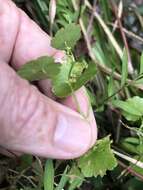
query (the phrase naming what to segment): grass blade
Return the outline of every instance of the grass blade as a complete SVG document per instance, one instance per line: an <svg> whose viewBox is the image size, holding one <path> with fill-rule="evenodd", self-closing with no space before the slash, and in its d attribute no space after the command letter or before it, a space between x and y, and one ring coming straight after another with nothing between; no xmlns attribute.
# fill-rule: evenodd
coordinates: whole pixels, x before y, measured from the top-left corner
<svg viewBox="0 0 143 190"><path fill-rule="evenodd" d="M69 178L66 174L67 174L68 168L68 166L67 166L64 171L64 173L63 173L60 181L58 185L55 190L62 190L67 182Z"/></svg>
<svg viewBox="0 0 143 190"><path fill-rule="evenodd" d="M100 0L99 2L102 8L105 21L107 22L111 21L112 18L111 13L109 6L109 2L105 0Z"/></svg>
<svg viewBox="0 0 143 190"><path fill-rule="evenodd" d="M142 53L140 63L140 74L142 74L143 72L143 51Z"/></svg>
<svg viewBox="0 0 143 190"><path fill-rule="evenodd" d="M128 57L126 49L125 48L123 52L122 65L122 76L121 83L121 87L125 85L128 75Z"/></svg>
<svg viewBox="0 0 143 190"><path fill-rule="evenodd" d="M95 17L98 21L104 30L109 39L114 47L120 58L122 57L122 50L115 38L112 33L109 29L107 25L105 23L101 17L98 13L94 11L94 15Z"/></svg>
<svg viewBox="0 0 143 190"><path fill-rule="evenodd" d="M45 166L44 181L44 190L54 190L54 170L53 161L50 159L48 159Z"/></svg>

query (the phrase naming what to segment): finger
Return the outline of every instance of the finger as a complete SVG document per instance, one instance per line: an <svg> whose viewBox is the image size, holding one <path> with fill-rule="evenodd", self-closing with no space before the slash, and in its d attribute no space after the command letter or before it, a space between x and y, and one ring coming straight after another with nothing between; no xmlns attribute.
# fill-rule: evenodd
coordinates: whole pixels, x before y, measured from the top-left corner
<svg viewBox="0 0 143 190"><path fill-rule="evenodd" d="M23 153L13 151L12 153L9 149L8 151L7 149L0 146L0 154L4 155L5 156L14 158L15 157L23 155L21 154Z"/></svg>
<svg viewBox="0 0 143 190"><path fill-rule="evenodd" d="M82 87L82 88L75 92L74 95L76 97L71 96L70 96L67 98L61 101L62 104L67 106L72 109L76 111L80 111L79 110L83 113L80 114L84 115L84 116L89 123L91 127L91 129L92 133L91 131L92 136L91 141L91 148L94 145L97 139L97 128L94 114L93 113L89 97L85 88L86 87ZM78 106L77 104L78 102ZM76 101L75 99L76 98Z"/></svg>
<svg viewBox="0 0 143 190"><path fill-rule="evenodd" d="M16 6L8 0L0 0L0 58L2 61L9 62L10 58L11 58L15 43L16 37L17 37L20 20L19 12Z"/></svg>
<svg viewBox="0 0 143 190"><path fill-rule="evenodd" d="M15 72L6 64L0 63L0 81L4 81L0 83L1 94L0 92L0 107L3 107L0 110L0 123L1 121L0 130L0 145L8 150L19 152L28 153L45 157L49 157L62 159L66 159L78 157L88 150L90 146L91 136L91 129L88 122L79 114L64 106L60 104L55 102L47 97L41 94L35 87L31 85L26 81L17 76Z"/></svg>
<svg viewBox="0 0 143 190"><path fill-rule="evenodd" d="M12 65L15 69L19 69L21 66L29 61L37 58L41 56L53 56L57 62L61 62L63 58L65 55L63 51L55 50L57 49L52 48L50 44L51 42L51 38L43 31L42 31L40 27L27 16L24 12L20 10L21 19L21 23L19 27L19 31L17 37L14 50L12 51L14 52L12 58ZM49 97L53 99L55 99L55 98L51 90L51 82L48 80L43 80L38 82L39 84L40 90ZM29 32L30 30L30 34Z"/></svg>
<svg viewBox="0 0 143 190"><path fill-rule="evenodd" d="M41 56L45 56L46 55L55 57L56 61L61 61L64 55L64 53L63 51L59 51L51 47L50 42L51 44L51 40L50 38L45 32L41 30L39 26L28 17L23 11L19 10L21 20L20 18L20 21L19 30L16 41L14 50L13 51L12 61L12 65L17 69L30 60L35 59Z"/></svg>
<svg viewBox="0 0 143 190"><path fill-rule="evenodd" d="M41 30L39 26L30 19L23 11L16 7L16 5L10 0L0 0L0 24L1 22L0 29L0 58L2 61L9 62L11 57L12 59L13 65L17 68L21 66L23 64L29 61L29 60L38 58L40 56L45 55L54 56L57 61L60 61L64 54L62 51L58 51L50 46L50 38L45 32Z"/></svg>
<svg viewBox="0 0 143 190"><path fill-rule="evenodd" d="M17 69L23 64L27 62L32 59L35 59L40 56L45 55L49 55L49 56L53 55L57 61L60 61L63 56L64 56L63 52L55 50L54 48L51 48L50 43L50 37L46 35L43 31L41 31L39 27L31 20L19 9L18 9L12 1L6 0L5 1L1 0L0 1L1 4L0 9L0 24L1 22L0 29L0 59L8 63L10 60L10 58L14 58L12 60L12 65ZM52 98L53 98L53 96L51 92L51 86L49 82L50 81L46 82L46 88L43 88L44 81L40 81L41 90L42 90ZM32 28L31 25L35 25ZM30 26L31 30L28 30ZM24 34L24 38L23 40L23 36ZM18 39L20 38L21 40ZM24 45L27 44L26 46Z"/></svg>

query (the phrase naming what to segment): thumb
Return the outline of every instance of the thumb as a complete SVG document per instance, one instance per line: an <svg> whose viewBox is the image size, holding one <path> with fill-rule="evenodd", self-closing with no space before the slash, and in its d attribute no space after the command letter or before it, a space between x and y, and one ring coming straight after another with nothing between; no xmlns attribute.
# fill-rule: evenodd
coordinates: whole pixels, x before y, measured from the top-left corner
<svg viewBox="0 0 143 190"><path fill-rule="evenodd" d="M91 128L87 121L82 118L79 114L64 106L50 99L39 92L36 87L32 86L26 81L22 79L16 74L14 70L4 63L0 63L0 87L1 91L0 96L0 107L3 109L0 109L0 146L12 151L16 151L45 157L49 157L63 159L75 158L81 155L89 149L91 141Z"/></svg>

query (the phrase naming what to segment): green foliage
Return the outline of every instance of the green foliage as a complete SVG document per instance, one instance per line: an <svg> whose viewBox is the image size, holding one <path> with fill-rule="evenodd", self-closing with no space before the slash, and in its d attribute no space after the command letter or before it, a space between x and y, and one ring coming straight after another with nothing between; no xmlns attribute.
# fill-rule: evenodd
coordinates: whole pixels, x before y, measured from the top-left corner
<svg viewBox="0 0 143 190"><path fill-rule="evenodd" d="M63 189L68 181L69 179L68 174L67 176L68 168L68 164L64 171L61 178L59 183L57 187L56 186L55 190L63 190Z"/></svg>
<svg viewBox="0 0 143 190"><path fill-rule="evenodd" d="M141 180L136 177L132 177L132 178L127 181L127 182L122 185L122 190L142 190L142 184L143 184L142 180Z"/></svg>
<svg viewBox="0 0 143 190"><path fill-rule="evenodd" d="M53 61L53 58L45 57L41 57L36 60L32 61L31 62L24 65L18 72L19 75L24 78L30 81L34 81L44 79L51 79L53 87L52 90L54 94L58 97L62 98L68 96L85 84L95 76L96 72L96 68L95 64L91 64L87 65L83 62L75 62L71 60L71 58L61 64L58 64Z"/></svg>
<svg viewBox="0 0 143 190"><path fill-rule="evenodd" d="M69 81L69 77L72 65L70 62L67 62L62 64L60 72L58 74L53 82L53 88L52 90L54 94L58 97L63 97L70 94L72 92Z"/></svg>
<svg viewBox="0 0 143 190"><path fill-rule="evenodd" d="M103 15L105 19L106 23L107 22L111 21L112 16L111 15L111 11L110 13L109 7L110 3L107 2L109 1L104 0L100 0L99 2L102 8Z"/></svg>
<svg viewBox="0 0 143 190"><path fill-rule="evenodd" d="M53 38L51 43L54 48L62 50L66 50L68 46L69 47L72 49L75 46L77 41L80 39L81 35L80 27L79 26L72 23L73 24L69 24L64 27L66 28L61 28L56 34L54 38Z"/></svg>
<svg viewBox="0 0 143 190"><path fill-rule="evenodd" d="M136 121L140 119L141 119L141 118L143 115L143 98L137 97L139 96L135 96L131 98L130 98L125 101L117 100L113 102L113 105L116 107L121 109L122 111L122 113L127 120L132 121Z"/></svg>
<svg viewBox="0 0 143 190"><path fill-rule="evenodd" d="M69 175L70 178L69 183L70 183L69 190L74 190L76 188L81 186L84 180L84 176L81 172L77 165L74 163L73 166L72 166L70 171L68 175Z"/></svg>
<svg viewBox="0 0 143 190"><path fill-rule="evenodd" d="M85 84L95 76L96 72L96 68L95 64L88 64L84 61L80 62L76 61L75 60L69 48L73 48L77 41L80 37L80 27L74 24L70 24L65 27L65 28L58 31L55 37L52 41L52 45L56 48L63 49L67 50L67 57L65 61L64 60L62 64L59 64L55 63L53 58L51 57L42 57L32 61L22 66L18 73L20 76L30 81L37 81L43 79L50 79L52 82L53 87L52 90L54 94L58 97L62 98L68 96Z"/></svg>
<svg viewBox="0 0 143 190"><path fill-rule="evenodd" d="M51 79L57 75L59 73L60 69L60 64L55 64L55 62L53 58L51 57L45 56L29 62L21 67L21 68L18 72L19 75L23 78L28 80L29 81L36 81L48 78Z"/></svg>
<svg viewBox="0 0 143 190"><path fill-rule="evenodd" d="M97 177L99 174L102 178L105 175L107 170L112 170L117 166L117 162L112 151L110 145L111 147L111 142L109 138L109 136L106 137L100 140L98 140L94 148L89 151L89 152L79 159L78 164L82 172L85 177L93 177L91 176Z"/></svg>
<svg viewBox="0 0 143 190"><path fill-rule="evenodd" d="M106 60L106 58L105 53L104 53L102 48L100 44L101 43L96 42L98 43L94 44L93 48L92 46L92 51L95 55L97 60L102 64L106 64L104 65L108 64L108 60Z"/></svg>
<svg viewBox="0 0 143 190"><path fill-rule="evenodd" d="M62 63L58 64L51 57L39 58L39 63L35 60L28 64L22 67L20 75L30 81L45 79L51 79L54 94L62 98L72 94L75 90L79 88L95 76L96 72L96 64L98 73L94 79L86 85L91 92L88 93L92 102L100 137L106 136L110 133L113 139L113 149L121 151L123 156L127 154L131 157L135 156L137 160L142 155L143 151L142 139L143 133L142 127L138 127L142 120L142 102L138 101L130 102L127 101L137 96L141 99L143 86L143 53L140 60L140 55L143 49L142 35L143 37L141 14L143 12L141 5L137 7L130 5L133 1L129 0L123 0L123 5L128 4L123 9L121 18L123 27L116 25L117 18L114 12L114 7L106 0L95 1L96 6L93 5L93 1L61 0L56 1L56 16L54 22L51 27L49 16L49 2L53 0L35 0L31 1L23 0L13 0L27 12L30 17L38 23L46 32L52 36L58 31L52 42L53 46L58 48L64 50L67 57ZM88 152L85 156L77 161L61 161L55 160L52 169L54 172L49 179L53 179L48 184L54 189L69 189L67 190L92 189L100 190L109 189L134 190L142 189L142 182L139 178L132 176L138 174L143 175L140 168L130 165L122 158L119 163L123 163L131 168L127 174L120 165L103 177L101 177L111 165L112 159L113 154L111 149L107 154L106 153L111 143L103 139L97 142L94 148ZM18 159L18 164L14 165L14 159L11 164L4 163L4 167L1 167L1 158L0 161L0 189L33 190L40 190L44 189L44 174L49 175L46 162L45 173L43 172L44 159L35 158L27 156ZM128 74L128 67L127 52L125 51L122 59L120 59L118 54L122 55L122 48L125 44L121 37L120 29L123 29L129 48L129 53L131 60L131 65L133 68L133 73ZM99 19L104 21L107 27L103 27L101 23L93 14L95 7L100 10L95 13L99 13ZM80 38L79 25L72 23L82 23L82 38L76 46L76 43ZM124 120L124 124L119 121L123 119L122 115L131 122ZM4 176L2 168L9 168ZM114 1L118 10L119 6L118 1ZM135 170L136 174L131 174L130 170ZM82 161L81 167L78 166L79 160ZM112 34L115 39L113 47ZM91 54L96 57L94 61ZM94 176L90 178L84 178L87 176ZM75 57L71 54L71 48ZM87 168L89 162L91 167Z"/></svg>
<svg viewBox="0 0 143 190"><path fill-rule="evenodd" d="M44 190L54 190L54 170L53 161L50 159L48 159L45 165L44 181Z"/></svg>
<svg viewBox="0 0 143 190"><path fill-rule="evenodd" d="M65 26L70 23L74 23L72 22L76 23L79 13L77 10L76 13L73 9L71 0L60 0L58 1L57 2L57 14L58 18L57 19L57 23L63 26Z"/></svg>
<svg viewBox="0 0 143 190"><path fill-rule="evenodd" d="M113 73L112 74L109 79L108 88L108 97L112 96L114 94L115 90L114 84ZM114 97L113 98L114 100Z"/></svg>
<svg viewBox="0 0 143 190"><path fill-rule="evenodd" d="M142 74L143 72L143 51L142 53L140 63L140 74Z"/></svg>
<svg viewBox="0 0 143 190"><path fill-rule="evenodd" d="M86 65L85 64L84 62L74 62L70 59L69 59L61 65L61 69L58 75L54 78L53 83L53 92L56 96L61 98L66 97L73 93L74 91L78 89L82 86L84 85L95 76L96 72L96 67L94 64L90 64Z"/></svg>
<svg viewBox="0 0 143 190"><path fill-rule="evenodd" d="M128 50L124 49L122 61L122 76L121 83L121 87L125 85L128 75L128 56L127 51Z"/></svg>
<svg viewBox="0 0 143 190"><path fill-rule="evenodd" d="M143 153L143 147L141 142L140 144L140 139L136 137L129 137L122 139L120 142L120 147L121 147L125 150L130 153L139 155Z"/></svg>
<svg viewBox="0 0 143 190"><path fill-rule="evenodd" d="M143 175L143 168L139 167L135 164L130 164L130 167L136 172L141 175ZM143 162L143 157L135 156L134 158L139 161Z"/></svg>

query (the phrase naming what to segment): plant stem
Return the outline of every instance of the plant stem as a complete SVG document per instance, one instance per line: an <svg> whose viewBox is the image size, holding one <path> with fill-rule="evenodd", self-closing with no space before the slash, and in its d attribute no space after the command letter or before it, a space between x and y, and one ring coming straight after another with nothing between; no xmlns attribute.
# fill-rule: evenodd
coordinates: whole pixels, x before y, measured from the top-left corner
<svg viewBox="0 0 143 190"><path fill-rule="evenodd" d="M143 169L143 162L137 160L128 156L118 152L115 150L113 150L114 154L123 159L130 162L130 163L134 164L139 167Z"/></svg>
<svg viewBox="0 0 143 190"><path fill-rule="evenodd" d="M134 70L133 65L132 67L131 57L128 44L127 41L125 33L124 33L122 24L121 20L118 15L118 10L116 5L114 1L112 0L110 0L113 7L114 12L115 16L116 16L120 31L124 44L127 51L128 61L128 70L130 74L133 74Z"/></svg>
<svg viewBox="0 0 143 190"><path fill-rule="evenodd" d="M90 39L89 38L86 30L82 19L80 17L79 19L79 23L81 27L82 32L84 36L85 41L88 49L88 53L92 61L96 64L98 68L106 74L109 75L113 74L113 78L120 81L122 77L119 73L115 72L113 73L112 69L109 68L104 65L99 63L96 58L92 51L92 47L90 43ZM74 6L75 11L78 11L78 7L76 3L75 4L75 0L72 0L73 8ZM143 87L139 85L131 84L135 87L139 89L143 90ZM127 81L128 83L132 83L132 80L128 79ZM87 3L89 1L85 1L87 5L88 5L89 8L90 6L91 5ZM91 8L92 10L92 7Z"/></svg>
<svg viewBox="0 0 143 190"><path fill-rule="evenodd" d="M124 168L130 173L137 177L139 177L143 182L143 176L136 172L134 170L127 166L122 162L118 160L118 164L122 167Z"/></svg>

